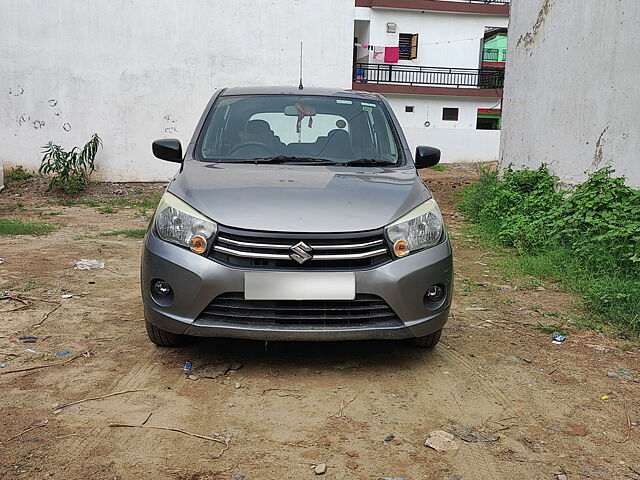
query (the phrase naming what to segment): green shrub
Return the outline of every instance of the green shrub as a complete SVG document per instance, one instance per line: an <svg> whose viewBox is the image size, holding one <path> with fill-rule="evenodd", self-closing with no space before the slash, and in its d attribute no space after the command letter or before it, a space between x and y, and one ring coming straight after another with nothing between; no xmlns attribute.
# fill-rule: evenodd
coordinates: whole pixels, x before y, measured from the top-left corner
<svg viewBox="0 0 640 480"><path fill-rule="evenodd" d="M7 174L7 179L18 182L26 180L34 176L34 174L24 169L23 165L17 165L9 170Z"/></svg>
<svg viewBox="0 0 640 480"><path fill-rule="evenodd" d="M485 235L501 245L516 247L521 255L518 261L522 272L559 279L567 289L581 293L586 307L595 314L640 330L640 192L625 185L624 178L615 178L609 166L590 175L588 180L570 192L561 190L558 179L548 173L547 166L543 165L536 170L507 168L501 174L483 170L480 181L464 189L460 208L480 229Z"/></svg>
<svg viewBox="0 0 640 480"><path fill-rule="evenodd" d="M86 145L81 150L77 147L73 147L71 151L66 151L60 146L50 142L42 148L44 155L41 165L39 169L39 173L53 174L48 187L47 191L54 189L59 190L66 194L76 194L82 192L86 187L89 181L88 177L95 169L95 157L99 147L102 143L100 137L95 133Z"/></svg>

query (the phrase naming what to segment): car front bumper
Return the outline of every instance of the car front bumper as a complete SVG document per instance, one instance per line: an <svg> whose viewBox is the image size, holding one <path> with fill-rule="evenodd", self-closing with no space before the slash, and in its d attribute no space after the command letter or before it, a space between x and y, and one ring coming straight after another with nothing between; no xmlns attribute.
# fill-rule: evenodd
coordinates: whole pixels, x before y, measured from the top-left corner
<svg viewBox="0 0 640 480"><path fill-rule="evenodd" d="M212 321L200 315L212 300L223 293L244 291L244 270L226 266L177 246L163 241L149 231L146 237L142 259L141 280L145 319L160 328L177 334L198 336L243 338L269 340L325 341L379 339L399 339L425 336L442 328L447 320L452 297L453 277L452 251L448 240L432 248L392 261L371 269L355 271L356 294L372 294L384 299L401 321L394 325L370 323L364 326L280 325L226 321ZM155 302L150 293L151 282L155 279L167 280L174 290L173 304L163 307ZM433 284L444 284L446 288L446 299L437 309L426 308L424 298L427 289Z"/></svg>

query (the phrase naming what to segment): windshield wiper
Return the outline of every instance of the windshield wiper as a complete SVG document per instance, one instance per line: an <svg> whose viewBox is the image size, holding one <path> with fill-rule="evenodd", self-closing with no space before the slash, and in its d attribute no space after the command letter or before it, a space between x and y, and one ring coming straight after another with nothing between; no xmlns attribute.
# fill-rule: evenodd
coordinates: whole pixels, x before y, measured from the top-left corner
<svg viewBox="0 0 640 480"><path fill-rule="evenodd" d="M395 162L380 160L361 158L363 159L353 160L344 163L341 165L348 166L385 166L394 165L397 163Z"/></svg>
<svg viewBox="0 0 640 480"><path fill-rule="evenodd" d="M313 163L327 165L333 165L337 163L328 159L309 157L285 156L277 156L275 157L261 157L245 160L249 162L262 163L276 164L293 163Z"/></svg>

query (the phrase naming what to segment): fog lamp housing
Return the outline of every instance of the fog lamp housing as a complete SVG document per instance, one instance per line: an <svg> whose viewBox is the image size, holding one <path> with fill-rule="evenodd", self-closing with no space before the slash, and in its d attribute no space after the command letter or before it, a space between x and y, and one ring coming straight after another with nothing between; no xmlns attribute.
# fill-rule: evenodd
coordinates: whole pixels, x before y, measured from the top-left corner
<svg viewBox="0 0 640 480"><path fill-rule="evenodd" d="M151 283L151 295L154 301L158 304L164 306L168 306L173 303L174 295L173 289L167 281L160 279L154 279Z"/></svg>

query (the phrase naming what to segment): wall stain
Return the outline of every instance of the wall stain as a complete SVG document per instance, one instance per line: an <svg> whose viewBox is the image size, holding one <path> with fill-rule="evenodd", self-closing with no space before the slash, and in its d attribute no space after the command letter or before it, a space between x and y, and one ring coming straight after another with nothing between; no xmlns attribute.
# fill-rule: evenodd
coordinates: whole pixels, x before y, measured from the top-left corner
<svg viewBox="0 0 640 480"><path fill-rule="evenodd" d="M604 137L609 128L608 124L604 129L599 136L597 141L594 155L594 159L591 165L589 170L594 171L598 168L603 159L603 147L605 142Z"/></svg>
<svg viewBox="0 0 640 480"><path fill-rule="evenodd" d="M15 96L19 96L24 94L24 89L20 85L16 85L18 86L14 89L15 88L10 88L9 90L9 94Z"/></svg>
<svg viewBox="0 0 640 480"><path fill-rule="evenodd" d="M32 123L33 128L36 129L40 129L45 126L45 122L44 121L36 120Z"/></svg>
<svg viewBox="0 0 640 480"><path fill-rule="evenodd" d="M66 131L69 132L71 129L71 125L68 123L64 123L62 128Z"/></svg>
<svg viewBox="0 0 640 480"><path fill-rule="evenodd" d="M555 5L555 0L545 0L538 14L537 20L533 26L532 31L524 34L519 37L516 47L520 47L522 43L526 49L527 49L537 41L537 38L541 29L545 23L550 10Z"/></svg>
<svg viewBox="0 0 640 480"><path fill-rule="evenodd" d="M30 121L31 119L30 115L24 114L20 116L17 121L18 125L21 126Z"/></svg>
<svg viewBox="0 0 640 480"><path fill-rule="evenodd" d="M49 106L51 107L55 107L57 104L58 103L56 99L50 99L48 102Z"/></svg>

